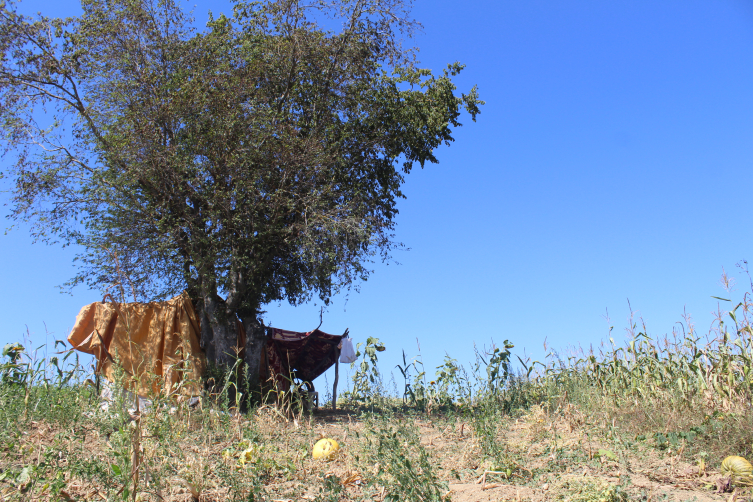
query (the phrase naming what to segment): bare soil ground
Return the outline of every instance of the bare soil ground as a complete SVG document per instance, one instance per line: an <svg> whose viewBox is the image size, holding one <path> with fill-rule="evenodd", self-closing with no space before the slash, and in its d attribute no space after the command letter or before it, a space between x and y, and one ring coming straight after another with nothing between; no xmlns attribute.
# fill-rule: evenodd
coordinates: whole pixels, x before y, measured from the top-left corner
<svg viewBox="0 0 753 502"><path fill-rule="evenodd" d="M722 489L726 482L717 469L683 461L683 451L659 450L649 443L625 445L615 436L610 440L607 432L598 424L588 424L585 419L571 412L548 415L539 407L521 417L498 425L498 439L510 451L510 459L518 465L511 474L494 472L495 466L485 459L471 424L459 417L418 418L407 416L396 419L412 421L419 428L422 446L429 452L442 480L449 484L448 497L456 502L496 501L599 500L591 497L618 485L630 500L704 501L741 500L745 494L738 490L733 494ZM311 445L317 437L332 437L344 445L342 455L327 463L305 459L306 470L315 476L337 475L346 485L349 498L356 499L361 495L357 481L361 475L352 464L353 435L364 427L355 414L345 412L335 413L321 411L309 422L285 425L292 434L310 437ZM290 500L314 499L313 494L300 494L301 485L282 484L280 494ZM281 427L279 422L267 424L271 428Z"/></svg>
<svg viewBox="0 0 753 502"><path fill-rule="evenodd" d="M749 492L729 486L718 470L721 459L708 459L708 467L685 457L682 450L660 449L649 441L632 441L621 436L613 424L591 423L572 409L549 414L537 407L519 417L498 422L496 440L504 453L504 465L496 465L482 450L482 441L470 422L461 416L397 415L390 419L415 427L438 477L446 483L448 499L459 502L484 501L588 501L592 500L699 501L750 500ZM315 500L320 493L323 478L335 479L343 488L338 500L358 500L364 495L365 480L373 474L361 459L365 448L366 422L354 412L319 410L313 416L287 420L271 409L263 409L252 416L237 416L237 433L215 438L188 436L175 447L182 457L172 468L175 473L169 480L169 489L161 491L155 499L181 501L225 500L230 492L225 480L217 474L216 465L233 463L236 476L244 476L244 465L236 465L243 456L241 444L250 429L256 432L259 449L248 457L258 471L264 473L265 493L274 501ZM109 436L79 423L70 430L62 430L51 424L33 421L14 451L4 451L0 457L0 467L7 470L10 465L32 465L52 449L60 449L61 468L65 471L65 458L98 458L107 464L117 449ZM96 484L69 476L58 500L108 500L105 490ZM339 455L329 461L315 460L310 455L312 445L321 437L333 438L342 446ZM140 451L144 457L163 455L149 442L150 432L147 428ZM6 488L0 494L0 500L18 500L18 492ZM28 499L46 500L42 490ZM380 493L373 500L384 500L390 493Z"/></svg>

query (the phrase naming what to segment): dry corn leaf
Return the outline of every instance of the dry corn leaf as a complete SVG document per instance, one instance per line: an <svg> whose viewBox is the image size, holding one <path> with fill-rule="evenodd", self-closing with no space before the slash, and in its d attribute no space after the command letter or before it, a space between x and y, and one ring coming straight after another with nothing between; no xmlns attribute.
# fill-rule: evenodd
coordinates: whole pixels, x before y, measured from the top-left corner
<svg viewBox="0 0 753 502"><path fill-rule="evenodd" d="M341 480L341 484L346 487L348 486L358 484L356 483L362 480L361 475L357 472L349 472L346 477Z"/></svg>

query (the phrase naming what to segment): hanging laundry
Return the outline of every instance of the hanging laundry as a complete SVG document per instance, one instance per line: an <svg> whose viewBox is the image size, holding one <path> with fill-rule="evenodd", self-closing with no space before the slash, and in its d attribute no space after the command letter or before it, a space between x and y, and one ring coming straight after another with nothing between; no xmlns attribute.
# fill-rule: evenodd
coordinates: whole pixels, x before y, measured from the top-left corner
<svg viewBox="0 0 753 502"><path fill-rule="evenodd" d="M357 357L355 351L353 347L352 340L348 337L342 339L342 345L340 357L340 362L345 363L354 363Z"/></svg>

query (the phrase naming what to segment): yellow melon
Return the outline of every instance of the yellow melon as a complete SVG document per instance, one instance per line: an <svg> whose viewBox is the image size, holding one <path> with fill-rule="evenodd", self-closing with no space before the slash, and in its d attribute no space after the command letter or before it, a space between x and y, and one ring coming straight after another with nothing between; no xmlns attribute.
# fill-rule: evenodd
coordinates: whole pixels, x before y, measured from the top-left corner
<svg viewBox="0 0 753 502"><path fill-rule="evenodd" d="M314 459L326 459L332 457L339 449L339 445L335 440L328 438L321 439L314 445L312 455Z"/></svg>
<svg viewBox="0 0 753 502"><path fill-rule="evenodd" d="M741 478L750 478L753 474L753 465L743 457L735 456L729 456L723 460L721 467L721 473L725 476L729 476Z"/></svg>

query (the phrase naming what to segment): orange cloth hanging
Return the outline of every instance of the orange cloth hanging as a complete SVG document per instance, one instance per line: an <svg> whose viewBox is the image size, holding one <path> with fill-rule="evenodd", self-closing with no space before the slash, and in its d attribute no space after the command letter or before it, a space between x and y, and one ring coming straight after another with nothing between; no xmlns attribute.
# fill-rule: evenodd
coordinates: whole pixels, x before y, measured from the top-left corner
<svg viewBox="0 0 753 502"><path fill-rule="evenodd" d="M111 381L115 379L115 360L128 375L136 379L139 395L174 392L182 382L181 393L197 395L201 387L200 378L206 370L206 359L200 347L200 323L188 294L184 293L165 302L139 303L96 302L83 307L67 340L75 349L93 355L97 358L96 372Z"/></svg>

